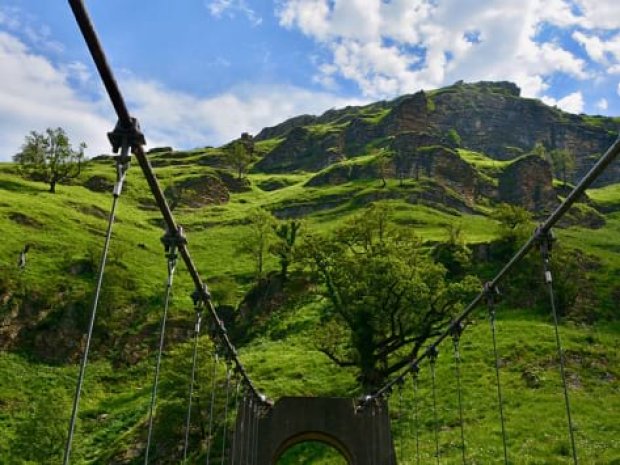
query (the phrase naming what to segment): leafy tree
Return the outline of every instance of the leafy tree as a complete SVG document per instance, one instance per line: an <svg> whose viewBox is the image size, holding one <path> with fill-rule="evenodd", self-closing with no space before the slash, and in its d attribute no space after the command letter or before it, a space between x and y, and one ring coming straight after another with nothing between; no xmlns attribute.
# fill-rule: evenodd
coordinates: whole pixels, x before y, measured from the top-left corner
<svg viewBox="0 0 620 465"><path fill-rule="evenodd" d="M273 232L274 218L270 213L262 209L258 209L251 213L249 220L250 227L249 232L245 234L238 248L239 252L250 255L254 261L255 267L255 275L258 280L262 279L264 272L264 262L270 247L273 242Z"/></svg>
<svg viewBox="0 0 620 465"><path fill-rule="evenodd" d="M549 154L549 155L556 177L560 176L565 187L569 176L571 176L575 169L575 157L573 153L565 149L554 149Z"/></svg>
<svg viewBox="0 0 620 465"><path fill-rule="evenodd" d="M375 388L390 375L406 366L410 357L417 355L428 339L439 334L447 325L452 315L461 308L461 302L479 288L478 279L469 276L458 282L447 282L445 266L435 262L421 246L420 240L407 229L396 228L390 221L390 212L385 206L370 206L363 214L352 219L330 237L308 237L304 248L305 256L312 266L319 282L323 284L327 305L324 311L321 331L317 336L317 348L340 366L353 366L359 370L359 379L365 389Z"/></svg>
<svg viewBox="0 0 620 465"><path fill-rule="evenodd" d="M280 273L283 283L288 279L288 270L294 256L295 247L297 240L299 231L302 225L301 221L292 219L279 222L273 225L273 229L275 234L276 240L270 245L270 252L278 258L280 265Z"/></svg>
<svg viewBox="0 0 620 465"><path fill-rule="evenodd" d="M493 216L499 223L499 228L500 240L515 245L519 242L523 242L533 231L532 214L528 211L521 207L510 204L504 203L498 206L493 215Z"/></svg>
<svg viewBox="0 0 620 465"><path fill-rule="evenodd" d="M471 261L472 253L470 249L466 244L463 236L462 225L457 223L450 223L445 225L445 230L447 234L447 241L438 244L433 248L432 255L435 260L445 266L447 273L447 277L451 279L464 277L471 270Z"/></svg>
<svg viewBox="0 0 620 465"><path fill-rule="evenodd" d="M226 152L226 158L229 165L235 169L238 175L238 179L242 179L243 176L248 166L251 162L253 157L254 145L252 138L247 133L243 133L240 139L237 140L228 146Z"/></svg>
<svg viewBox="0 0 620 465"><path fill-rule="evenodd" d="M84 158L84 150L87 146L82 142L77 150L74 150L65 131L61 127L54 129L48 128L44 134L33 131L27 136L20 152L13 157L14 161L20 164L22 171L37 179L47 182L50 187L48 192L55 193L57 184L79 176Z"/></svg>

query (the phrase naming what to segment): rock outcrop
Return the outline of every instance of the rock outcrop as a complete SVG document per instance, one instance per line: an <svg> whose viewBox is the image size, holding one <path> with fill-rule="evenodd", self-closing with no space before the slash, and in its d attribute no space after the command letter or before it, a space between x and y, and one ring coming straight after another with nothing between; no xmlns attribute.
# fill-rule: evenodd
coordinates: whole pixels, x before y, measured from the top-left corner
<svg viewBox="0 0 620 465"><path fill-rule="evenodd" d="M519 159L507 166L499 177L499 201L520 206L530 211L540 213L551 211L558 203L558 198L552 184L552 177L551 168L548 162L540 157L531 155Z"/></svg>

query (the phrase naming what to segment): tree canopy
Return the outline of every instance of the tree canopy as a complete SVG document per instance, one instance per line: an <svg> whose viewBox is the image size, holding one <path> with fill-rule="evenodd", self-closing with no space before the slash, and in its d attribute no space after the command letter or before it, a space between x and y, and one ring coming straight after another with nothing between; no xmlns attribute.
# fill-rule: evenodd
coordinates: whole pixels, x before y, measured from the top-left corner
<svg viewBox="0 0 620 465"><path fill-rule="evenodd" d="M461 303L479 289L479 281L470 275L452 283L446 279L446 267L434 261L410 229L398 228L390 221L390 211L384 205L370 206L364 213L353 218L329 237L307 237L304 249L305 257L312 265L318 279L323 285L327 304L324 311L322 328L317 336L317 347L339 366L352 366L358 369L361 383L367 389L373 389L382 383L388 376L406 366L410 358L418 353L428 339L437 335L446 327L454 313L461 309Z"/></svg>
<svg viewBox="0 0 620 465"><path fill-rule="evenodd" d="M57 184L79 176L84 158L84 151L86 144L82 142L77 150L73 148L64 129L59 127L55 129L49 128L43 134L33 131L26 136L20 152L13 157L14 161L20 164L22 171L35 179L40 180L49 184L49 192L55 193Z"/></svg>

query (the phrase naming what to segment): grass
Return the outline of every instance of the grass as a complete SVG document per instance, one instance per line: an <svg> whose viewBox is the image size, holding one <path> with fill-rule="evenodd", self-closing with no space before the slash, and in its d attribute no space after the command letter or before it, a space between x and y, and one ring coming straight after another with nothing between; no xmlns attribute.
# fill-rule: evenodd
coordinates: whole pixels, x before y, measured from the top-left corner
<svg viewBox="0 0 620 465"><path fill-rule="evenodd" d="M166 272L158 212L143 206L150 193L137 168L131 168L126 191L120 201L111 254L114 265L108 269L122 280L132 280L132 289L118 289L128 300L142 304L129 319L118 310L100 314L97 326L114 319L116 333L97 348L88 368L73 463L107 464L124 456L125 463L140 463L140 450L144 443L156 333ZM70 271L76 264L99 254L111 200L109 193L92 192L81 185L59 186L57 195L47 194L45 185L17 177L9 164L0 166L0 221L4 235L0 247L0 271L28 291L50 295L50 313L61 307L67 294L83 295L88 308L93 275ZM192 256L210 283L228 275L240 285L237 297L241 298L253 270L250 260L236 250L248 227L245 222L252 209L311 208L305 220L308 230L329 232L359 210L365 200L379 194L399 194L426 188L424 183L410 183L401 189L393 179L384 190L375 179L317 188L304 187L312 173L290 175L250 174L251 190L233 195L229 204L174 211L180 223L186 227ZM510 459L515 464L570 464L552 328L546 315L531 310L502 310L498 324ZM273 398L289 395L359 396L354 372L337 368L313 346L321 302L318 297L293 308L283 308L271 315L264 333L239 349L240 356L257 385ZM589 327L563 325L580 459L582 464L608 464L620 459L620 351L617 322ZM62 443L71 399L77 373L77 365L42 363L24 348L0 354L0 463L22 463L11 450L19 434L37 412L29 408L52 396L59 408L41 437L58 431ZM462 350L467 453L471 463L500 463L502 453L498 427L493 366L487 325L480 314L463 337ZM193 315L189 294L194 289L181 264L176 278L171 317L174 336L169 337L162 376L161 409L179 421L159 426L162 436L182 437ZM488 242L497 236L497 223L484 214L470 215L392 199L395 220L429 241L445 240L447 224L460 223L466 242ZM557 231L561 241L600 257L606 274L598 277L601 288L615 287L620 265L620 212L606 214L607 225L596 231L575 227ZM451 347L444 344L438 364L437 377L442 463L459 463L460 450ZM392 397L390 408L395 446L402 463L415 463L412 389L407 383L400 405L398 391ZM216 149L201 149L177 158L185 164L162 164L155 168L164 185L214 172L211 168L193 163ZM424 461L433 460L433 423L427 366L420 378L420 451ZM304 445L287 453L279 463L289 465L312 459L312 463L338 463L334 452L316 445ZM491 177L504 165L475 152L459 150L461 157ZM610 186L588 191L595 203L611 208L620 202L620 187ZM90 164L81 180L97 175L112 180L114 175L110 161ZM25 243L33 244L26 269L21 275L15 268L17 255ZM119 362L118 355L132 338L140 340L135 349L136 362ZM203 380L209 379L210 362L207 338L199 363ZM269 192L257 187L261 182L280 179L283 187ZM192 457L198 462L205 458L195 430ZM524 379L537 378L539 386L532 389ZM259 142L265 151L279 140ZM199 387L206 400L208 382ZM349 162L366 163L372 155Z"/></svg>

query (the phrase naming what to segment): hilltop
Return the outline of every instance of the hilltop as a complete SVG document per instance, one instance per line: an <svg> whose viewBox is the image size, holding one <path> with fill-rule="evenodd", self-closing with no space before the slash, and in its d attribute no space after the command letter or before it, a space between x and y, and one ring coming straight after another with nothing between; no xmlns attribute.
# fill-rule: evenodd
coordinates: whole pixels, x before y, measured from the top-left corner
<svg viewBox="0 0 620 465"><path fill-rule="evenodd" d="M249 217L259 207L282 219L303 218L307 229L327 233L374 201L390 202L397 224L413 229L428 249L447 239L447 227L457 225L484 273L491 273L501 264L491 258L499 231L495 214L503 202L521 206L538 218L551 211L618 136L618 119L566 113L534 99L523 99L515 84L504 82L464 83L358 107L330 110L319 116L301 115L253 135L253 158L241 180L225 156L230 145L181 151L161 147L148 155L180 223L186 228L192 255L208 281L227 322L246 317L255 286L252 259L239 252L239 245L250 232ZM0 248L0 401L0 438L0 462L10 455L15 440L37 415L26 408L31 404L56 417L57 437L64 436L64 406L72 392L91 293L115 173L109 156L93 159L79 178L50 196L42 183L20 177L13 163L0 165L0 224L4 233ZM161 245L162 223L138 167L131 167L121 204L96 332L77 455L84 463L139 463L165 276L165 263ZM618 420L613 414L600 416L600 410L618 411L619 356L617 344L620 261L617 242L620 231L620 163L615 162L557 231L561 243L582 259L597 308L565 325L582 445L591 463L608 463L617 457ZM238 340L241 356L258 385L270 395L359 395L353 371L337 369L313 344L322 302L311 290L252 318L252 330ZM533 424L546 434L562 422L546 304L524 298L522 307L501 313L499 323L505 334L500 349L504 355L514 448L527 439ZM182 415L194 314L189 298L192 285L180 268L166 343L169 348L162 378L163 417L157 433L165 445L161 463L172 463L182 426L175 423ZM489 367L486 325L475 324L465 345L471 433L472 457L484 463L497 454L491 381L476 374ZM546 444L537 444L522 463L566 463L562 432L554 432ZM575 156L575 168L564 181L550 159L536 152L537 143L548 152L564 148ZM451 426L443 434L456 439L453 417L454 398L451 386L442 415ZM16 270L17 255L26 243L32 245L25 271ZM451 366L446 362L438 376L449 383ZM404 432L408 427L399 414L396 429ZM267 259L267 271L277 270L276 259ZM458 449L447 445L446 455L458 457ZM526 338L527 333L544 343L539 347ZM203 360L202 378L209 379L207 362ZM405 440L405 450L412 452L414 442ZM424 437L432 437L428 417ZM411 397L405 396L405 407L411 409Z"/></svg>

